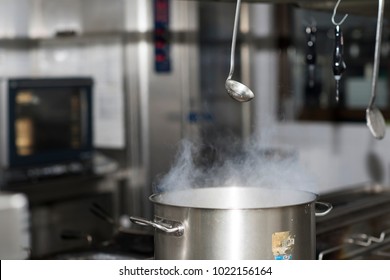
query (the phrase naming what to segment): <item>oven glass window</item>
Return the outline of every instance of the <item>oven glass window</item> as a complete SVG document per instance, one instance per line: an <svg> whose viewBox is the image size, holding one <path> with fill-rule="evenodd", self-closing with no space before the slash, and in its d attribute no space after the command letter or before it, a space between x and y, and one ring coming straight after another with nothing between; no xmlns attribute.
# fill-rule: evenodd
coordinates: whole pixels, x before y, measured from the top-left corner
<svg viewBox="0 0 390 280"><path fill-rule="evenodd" d="M82 109L86 107L85 92L79 88L56 88L55 90L48 88L38 89L20 90L16 93L15 104L15 138L16 154L19 156L30 156L36 154L59 151L81 149L86 141L83 136L83 126L85 115Z"/></svg>

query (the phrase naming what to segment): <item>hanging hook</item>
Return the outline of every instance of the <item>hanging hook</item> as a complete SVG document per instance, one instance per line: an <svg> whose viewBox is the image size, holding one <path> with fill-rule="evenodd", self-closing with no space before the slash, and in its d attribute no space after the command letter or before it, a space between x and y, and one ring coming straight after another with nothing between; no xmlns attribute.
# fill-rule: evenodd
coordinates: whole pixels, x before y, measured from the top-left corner
<svg viewBox="0 0 390 280"><path fill-rule="evenodd" d="M342 20L337 23L335 20L335 16L336 16L337 9L341 1L342 0L338 0L334 8L332 17L331 19L333 24L337 26L341 25L345 20L348 16L348 14L345 15L342 19Z"/></svg>
<svg viewBox="0 0 390 280"><path fill-rule="evenodd" d="M339 85L341 77L343 73L346 69L346 65L343 59L343 35L340 26L345 20L347 18L348 14L345 15L342 19L342 20L337 23L335 20L337 9L341 1L342 0L338 0L334 8L332 18L331 17L332 22L335 26L335 46L333 54L333 67L332 65L335 80L336 82L336 102L340 101L339 100Z"/></svg>

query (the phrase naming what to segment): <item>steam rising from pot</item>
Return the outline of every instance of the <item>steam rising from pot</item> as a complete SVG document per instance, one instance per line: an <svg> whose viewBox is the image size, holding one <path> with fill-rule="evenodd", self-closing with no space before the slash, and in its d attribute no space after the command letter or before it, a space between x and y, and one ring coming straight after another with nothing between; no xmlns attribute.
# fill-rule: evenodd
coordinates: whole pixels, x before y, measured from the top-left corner
<svg viewBox="0 0 390 280"><path fill-rule="evenodd" d="M158 193L170 191L181 190L189 188L238 186L278 188L309 191L310 192L316 192L316 180L299 160L298 154L293 149L281 149L271 148L263 143L258 138L254 138L244 144L240 141L233 141L225 139L223 142L213 145L200 145L188 140L182 140L173 165L168 173L161 178L154 187L154 192Z"/></svg>

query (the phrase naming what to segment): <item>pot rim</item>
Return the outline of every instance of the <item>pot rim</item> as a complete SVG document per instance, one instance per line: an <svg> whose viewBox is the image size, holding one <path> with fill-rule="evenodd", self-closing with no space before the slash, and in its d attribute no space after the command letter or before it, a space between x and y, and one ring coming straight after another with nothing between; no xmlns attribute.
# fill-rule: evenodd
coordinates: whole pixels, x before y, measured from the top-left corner
<svg viewBox="0 0 390 280"><path fill-rule="evenodd" d="M227 187L224 186L220 187L206 187L182 189L152 194L149 199L152 203L157 205L174 207L179 208L186 208L206 210L264 210L269 209L293 207L301 205L311 204L316 202L318 195L316 193L304 190L295 190L278 188L258 187L252 187L244 186L240 187L230 186ZM184 194L185 199L190 200L193 198L194 192L205 192L209 191L214 192L222 191L221 195L225 194L224 191L233 191L236 199L238 194L236 190L248 190L258 192L256 191L270 192L273 194L278 194L279 203L274 203L274 205L268 201L263 205L255 205L257 202L252 201L247 205L241 205L245 202L234 202L240 204L240 205L233 205L229 206L220 201L213 205L210 201L210 197L204 197L208 202L201 202L197 204L192 201L178 202L177 199L180 194ZM289 200L284 196L288 194L296 197L289 203L283 203L279 200ZM250 197L251 200L255 200L255 198ZM185 197L186 194L189 197Z"/></svg>

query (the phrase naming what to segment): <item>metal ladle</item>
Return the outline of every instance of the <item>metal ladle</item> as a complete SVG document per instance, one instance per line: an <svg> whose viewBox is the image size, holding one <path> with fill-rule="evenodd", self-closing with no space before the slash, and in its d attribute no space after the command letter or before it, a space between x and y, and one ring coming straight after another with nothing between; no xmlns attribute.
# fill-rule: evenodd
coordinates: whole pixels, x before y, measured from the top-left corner
<svg viewBox="0 0 390 280"><path fill-rule="evenodd" d="M237 0L237 3L234 23L233 32L231 51L230 71L225 83L225 87L229 95L234 99L240 102L245 102L249 101L254 98L253 92L245 85L237 81L231 79L233 75L234 69L234 58L236 41L238 25L239 18L240 12L241 0Z"/></svg>
<svg viewBox="0 0 390 280"><path fill-rule="evenodd" d="M376 97L378 74L379 70L380 56L381 42L383 21L384 5L384 0L379 0L378 7L378 14L376 34L376 40L374 60L374 64L372 78L371 96L369 104L366 110L366 116L367 124L372 134L375 138L379 140L384 138L386 130L386 124L383 116L379 109L375 107L374 103Z"/></svg>

